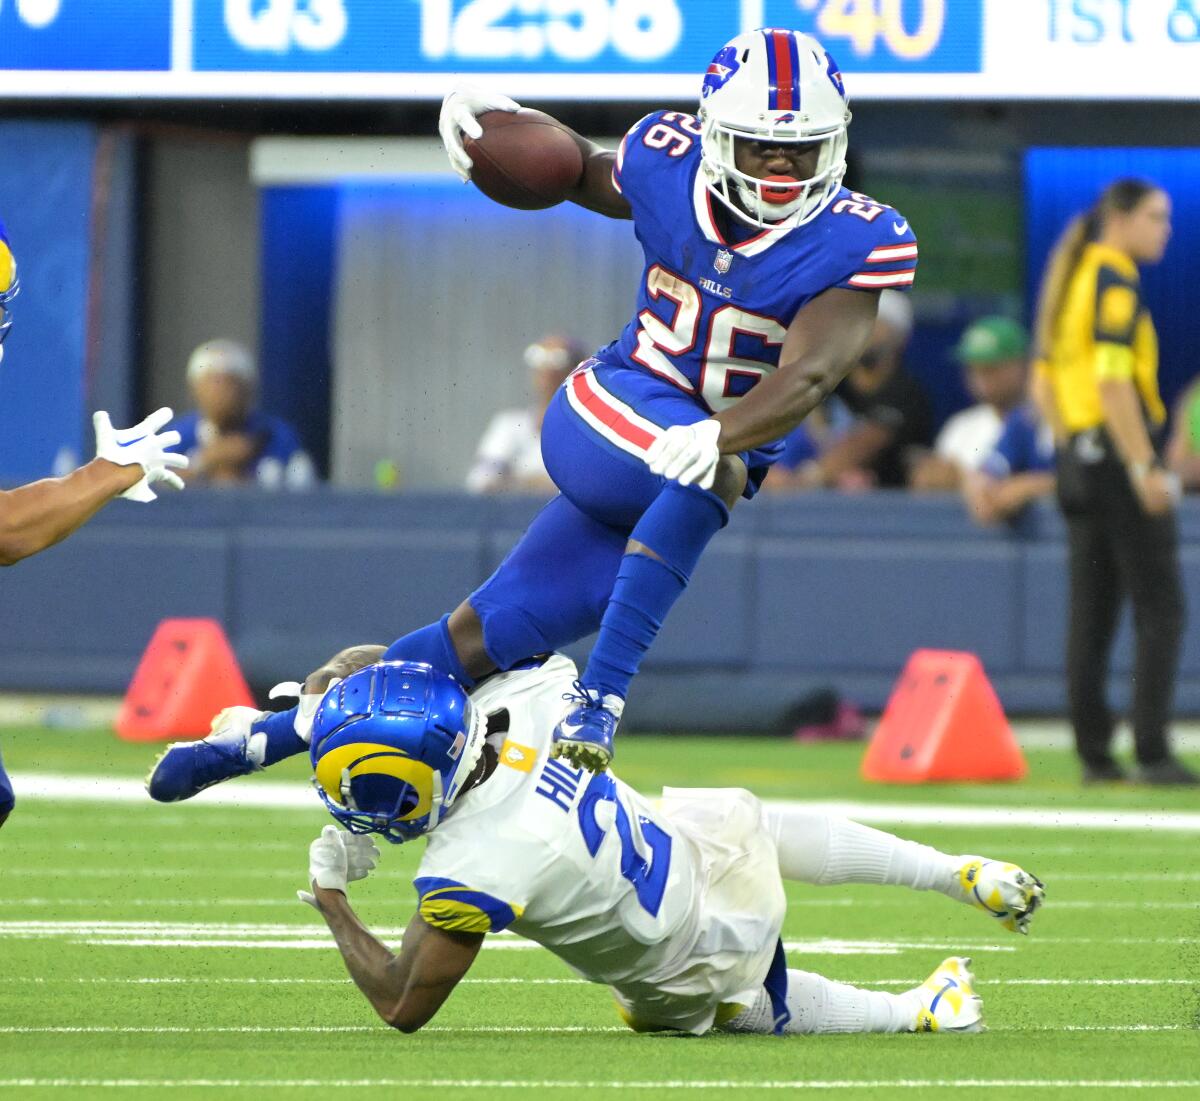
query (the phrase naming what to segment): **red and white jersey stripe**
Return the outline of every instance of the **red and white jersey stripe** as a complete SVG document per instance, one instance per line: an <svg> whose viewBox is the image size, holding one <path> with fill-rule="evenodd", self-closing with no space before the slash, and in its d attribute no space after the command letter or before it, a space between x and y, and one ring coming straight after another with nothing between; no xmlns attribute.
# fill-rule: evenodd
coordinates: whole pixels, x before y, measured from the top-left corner
<svg viewBox="0 0 1200 1101"><path fill-rule="evenodd" d="M868 263L886 263L904 260L916 260L918 256L918 245L914 242L901 244L877 247L866 258Z"/></svg>
<svg viewBox="0 0 1200 1101"><path fill-rule="evenodd" d="M877 246L867 256L865 262L869 266L853 275L848 281L849 286L862 289L908 288L914 284L918 254L918 244L914 241Z"/></svg>
<svg viewBox="0 0 1200 1101"><path fill-rule="evenodd" d="M622 450L641 459L662 432L660 427L640 415L627 403L616 397L601 384L590 368L581 368L572 375L566 385L568 400L573 410L596 432Z"/></svg>
<svg viewBox="0 0 1200 1101"><path fill-rule="evenodd" d="M910 286L914 283L916 268L906 270L883 273L858 273L850 278L849 284L854 287L868 289L898 288Z"/></svg>

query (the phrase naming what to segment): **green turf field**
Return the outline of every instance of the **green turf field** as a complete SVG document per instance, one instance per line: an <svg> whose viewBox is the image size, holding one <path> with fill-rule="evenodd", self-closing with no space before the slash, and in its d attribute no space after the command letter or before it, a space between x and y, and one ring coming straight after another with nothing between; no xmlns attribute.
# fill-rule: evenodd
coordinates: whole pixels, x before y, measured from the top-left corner
<svg viewBox="0 0 1200 1101"><path fill-rule="evenodd" d="M18 1097L312 1097L323 1092L460 1097L744 1097L813 1085L825 1096L853 1098L960 1088L994 1096L1118 1097L1135 1083L1155 1098L1200 1098L1200 832L1170 829L899 825L888 828L949 850L1005 856L1037 872L1047 883L1047 904L1028 940L1006 933L985 916L942 898L891 888L788 888L791 907L785 929L791 964L847 981L896 989L921 981L946 954L972 955L990 1032L985 1035L791 1038L636 1036L622 1029L606 991L577 982L548 952L499 937L428 1031L407 1037L384 1028L348 981L322 924L293 895L305 882L307 843L328 819L314 797L311 810L206 806L204 795L185 805L25 799L0 836L0 1091ZM1183 813L1200 811L1196 795L1132 789L1079 791L1070 754L1052 749L1031 753L1032 779L1015 786L877 789L856 780L859 746L799 747L786 742L626 738L620 746L619 772L645 791L667 784L746 785L766 797L874 800L925 806L995 806ZM0 730L9 770L132 780L144 773L155 748L124 745L102 733ZM409 917L417 852L387 846L378 875L351 890L365 920L395 938ZM289 765L242 785L303 784L303 769Z"/></svg>

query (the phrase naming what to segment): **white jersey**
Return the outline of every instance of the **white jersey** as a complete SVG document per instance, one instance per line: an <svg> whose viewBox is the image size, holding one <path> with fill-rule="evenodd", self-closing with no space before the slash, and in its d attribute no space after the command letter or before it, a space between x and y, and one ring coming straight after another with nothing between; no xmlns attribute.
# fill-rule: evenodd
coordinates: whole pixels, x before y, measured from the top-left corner
<svg viewBox="0 0 1200 1101"><path fill-rule="evenodd" d="M487 781L461 798L445 821L431 834L415 880L422 919L438 928L489 933L508 929L544 945L585 978L612 986L628 1018L641 1025L705 1031L722 1003L752 1002L772 965L785 905L774 845L762 824L762 805L745 791L667 789L658 807L608 772L596 776L549 757L552 731L577 674L571 661L557 654L540 666L494 676L472 695L474 705L490 716L489 728L504 727L500 711L508 712L507 730L488 738L499 752L499 765Z"/></svg>

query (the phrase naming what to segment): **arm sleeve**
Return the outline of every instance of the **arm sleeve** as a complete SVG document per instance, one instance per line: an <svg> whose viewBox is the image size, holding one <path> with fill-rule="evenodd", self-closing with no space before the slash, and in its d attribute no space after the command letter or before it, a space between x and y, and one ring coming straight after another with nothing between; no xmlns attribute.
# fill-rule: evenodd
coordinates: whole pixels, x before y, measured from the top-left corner
<svg viewBox="0 0 1200 1101"><path fill-rule="evenodd" d="M1095 371L1097 379L1133 379L1135 370L1134 341L1141 304L1138 284L1114 269L1105 266L1100 268L1097 277L1093 334L1095 349Z"/></svg>
<svg viewBox="0 0 1200 1101"><path fill-rule="evenodd" d="M419 895L418 912L425 923L447 932L485 933L502 931L522 915L523 908L506 902L484 891L475 889L451 879L432 877L419 877L413 881Z"/></svg>

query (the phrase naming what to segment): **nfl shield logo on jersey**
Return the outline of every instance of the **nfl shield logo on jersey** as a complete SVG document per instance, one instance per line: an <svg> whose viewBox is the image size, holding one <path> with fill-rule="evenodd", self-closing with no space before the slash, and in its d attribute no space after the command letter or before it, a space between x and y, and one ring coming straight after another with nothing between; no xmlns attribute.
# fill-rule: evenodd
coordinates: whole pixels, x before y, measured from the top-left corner
<svg viewBox="0 0 1200 1101"><path fill-rule="evenodd" d="M719 274L726 274L730 269L733 258L732 252L725 249L718 251L714 260L714 267Z"/></svg>

